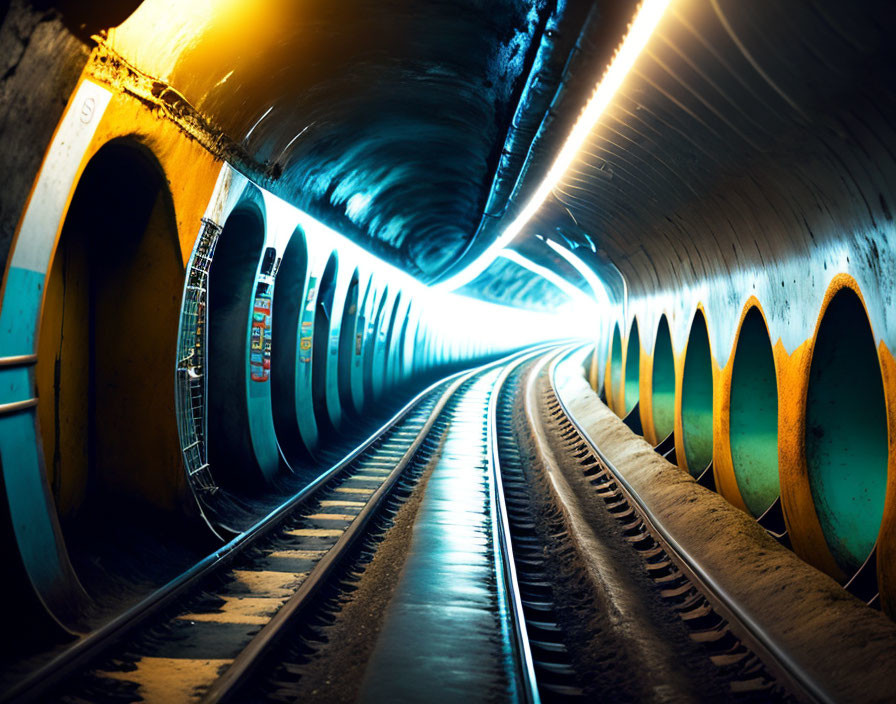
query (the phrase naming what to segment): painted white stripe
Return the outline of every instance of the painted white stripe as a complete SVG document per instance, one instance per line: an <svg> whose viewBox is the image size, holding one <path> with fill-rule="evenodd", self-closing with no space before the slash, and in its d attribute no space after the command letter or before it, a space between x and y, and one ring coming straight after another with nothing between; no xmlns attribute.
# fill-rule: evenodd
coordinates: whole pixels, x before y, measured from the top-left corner
<svg viewBox="0 0 896 704"><path fill-rule="evenodd" d="M83 81L63 118L51 144L23 219L16 247L11 260L11 266L42 273L46 271L68 199L83 156L93 137L111 98L111 92L91 81Z"/></svg>

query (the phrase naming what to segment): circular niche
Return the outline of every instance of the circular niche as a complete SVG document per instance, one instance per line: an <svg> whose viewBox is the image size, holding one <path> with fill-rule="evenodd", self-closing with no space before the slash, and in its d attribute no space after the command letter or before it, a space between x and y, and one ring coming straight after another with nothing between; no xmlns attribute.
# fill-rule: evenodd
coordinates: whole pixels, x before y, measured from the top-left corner
<svg viewBox="0 0 896 704"><path fill-rule="evenodd" d="M706 321L702 310L697 310L691 328L687 344L682 385L682 418L683 440L687 463L690 473L696 477L702 474L713 458L713 384L710 347Z"/></svg>
<svg viewBox="0 0 896 704"><path fill-rule="evenodd" d="M624 404L624 412L626 416L633 410L639 399L640 353L640 341L637 320L635 319L632 324L626 350Z"/></svg>
<svg viewBox="0 0 896 704"><path fill-rule="evenodd" d="M777 384L773 352L764 318L758 308L752 307L744 318L739 334L734 355L730 405L730 443L734 472L740 493L749 511L757 518L772 505L780 493L778 458L778 411Z"/></svg>
<svg viewBox="0 0 896 704"><path fill-rule="evenodd" d="M619 397L621 393L622 369L622 353L621 338L618 323L614 328L611 345L609 365L610 369L610 395L611 406L618 408Z"/></svg>
<svg viewBox="0 0 896 704"><path fill-rule="evenodd" d="M881 371L873 336L863 304L854 291L845 287L835 295L827 307L817 333L812 357L806 406L806 459L812 496L825 538L836 561L847 573L852 574L860 567L874 546L882 519L887 478L888 450L887 419Z"/></svg>
<svg viewBox="0 0 896 704"><path fill-rule="evenodd" d="M654 427L657 437L659 443L674 431L675 395L675 380L674 357L669 326L667 317L663 315L660 320L658 327L654 351L652 377L652 400Z"/></svg>

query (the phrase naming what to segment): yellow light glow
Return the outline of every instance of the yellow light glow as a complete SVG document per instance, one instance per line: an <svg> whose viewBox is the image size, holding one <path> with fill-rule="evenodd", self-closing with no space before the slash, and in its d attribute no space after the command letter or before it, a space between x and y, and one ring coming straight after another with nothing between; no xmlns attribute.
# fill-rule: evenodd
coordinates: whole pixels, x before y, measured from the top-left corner
<svg viewBox="0 0 896 704"><path fill-rule="evenodd" d="M453 290L465 285L485 270L504 248L509 245L538 210L567 171L614 96L619 89L655 30L671 0L644 0L641 5L621 45L545 177L518 215L505 230L481 255L462 271L436 285Z"/></svg>

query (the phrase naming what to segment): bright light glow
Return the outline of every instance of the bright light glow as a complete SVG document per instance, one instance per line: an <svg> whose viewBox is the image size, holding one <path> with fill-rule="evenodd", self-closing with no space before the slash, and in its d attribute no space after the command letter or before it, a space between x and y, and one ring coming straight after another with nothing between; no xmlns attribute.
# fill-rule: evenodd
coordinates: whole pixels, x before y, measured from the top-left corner
<svg viewBox="0 0 896 704"><path fill-rule="evenodd" d="M499 256L513 262L535 274L543 278L562 291L567 297L574 301L592 303L591 299L579 289L570 283L565 279L546 267L539 265L512 249L506 249L499 253Z"/></svg>
<svg viewBox="0 0 896 704"><path fill-rule="evenodd" d="M495 352L512 349L544 341L576 337L587 315L594 315L594 300L552 272L515 253L502 255L545 277L566 290L574 300L573 304L551 313L542 313L491 303L445 290L427 286L404 271L377 257L351 240L275 195L261 188L264 195L269 231L282 233L269 242L282 250L297 225L304 231L310 250L338 251L341 266L353 271L356 265L380 286L388 285L390 294L400 290L403 299L412 301L424 324L433 332L437 331L441 341L455 344L457 354L464 354L464 346L478 345L482 350Z"/></svg>
<svg viewBox="0 0 896 704"><path fill-rule="evenodd" d="M626 36L603 77L569 135L544 179L517 216L497 239L467 267L437 286L454 290L468 283L485 270L504 248L508 246L535 214L565 174L637 60L653 33L671 0L643 0Z"/></svg>
<svg viewBox="0 0 896 704"><path fill-rule="evenodd" d="M567 248L549 239L544 240L548 246L570 264L586 281L594 293L594 297L600 306L606 306L606 310L609 310L610 304L609 296L601 280L588 265L585 264L580 258Z"/></svg>

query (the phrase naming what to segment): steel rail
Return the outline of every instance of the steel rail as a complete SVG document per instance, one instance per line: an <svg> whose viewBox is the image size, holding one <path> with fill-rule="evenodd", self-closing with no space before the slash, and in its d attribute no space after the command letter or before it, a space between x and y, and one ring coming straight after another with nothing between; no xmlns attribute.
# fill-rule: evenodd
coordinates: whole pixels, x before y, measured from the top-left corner
<svg viewBox="0 0 896 704"><path fill-rule="evenodd" d="M497 412L499 397L511 373L520 365L543 352L536 352L507 365L496 381L490 395L487 413L487 435L488 461L490 469L490 491L495 551L496 572L499 583L498 593L507 599L507 615L510 625L518 668L518 686L521 700L527 704L537 704L541 702L519 585L514 558L511 533L505 498L498 445Z"/></svg>
<svg viewBox="0 0 896 704"><path fill-rule="evenodd" d="M559 390L557 375L560 365L583 347L577 347L571 350L559 352L549 364L548 377L551 388L565 415L589 449L600 459L653 535L688 578L706 597L721 616L727 620L736 634L793 693L805 700L833 704L837 700L817 682L784 650L769 636L751 614L745 611L709 571L702 566L699 559L693 555L671 535L623 475L593 441L569 409Z"/></svg>
<svg viewBox="0 0 896 704"><path fill-rule="evenodd" d="M377 514L379 508L417 453L450 399L465 382L517 357L523 357L543 352L543 345L536 352L528 351L520 352L453 376L449 386L439 400L414 442L398 461L388 477L370 498L364 507L337 542L315 566L299 588L233 661L226 671L215 681L200 701L204 704L233 700L267 653L276 645L288 627L326 583L339 566L352 545L364 536L366 527Z"/></svg>
<svg viewBox="0 0 896 704"><path fill-rule="evenodd" d="M31 701L45 694L99 654L116 643L147 619L169 605L205 578L228 565L248 548L277 528L295 508L307 501L331 480L346 470L382 436L398 424L428 395L442 386L452 385L453 381L500 363L503 359L473 369L461 371L433 383L414 397L372 434L336 464L322 473L305 487L247 529L179 575L146 596L131 607L98 628L82 636L67 648L0 695L0 702Z"/></svg>
<svg viewBox="0 0 896 704"><path fill-rule="evenodd" d="M364 536L367 526L376 516L380 507L418 451L450 399L469 376L465 376L454 381L442 395L415 439L395 465L388 476L368 500L363 508L333 546L315 566L299 588L242 650L223 674L218 677L200 701L205 702L227 701L236 695L240 688L260 663L262 658L281 638L285 630L313 597L318 593L341 563L347 551Z"/></svg>

